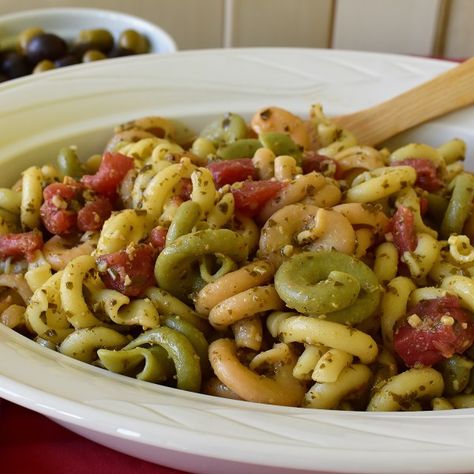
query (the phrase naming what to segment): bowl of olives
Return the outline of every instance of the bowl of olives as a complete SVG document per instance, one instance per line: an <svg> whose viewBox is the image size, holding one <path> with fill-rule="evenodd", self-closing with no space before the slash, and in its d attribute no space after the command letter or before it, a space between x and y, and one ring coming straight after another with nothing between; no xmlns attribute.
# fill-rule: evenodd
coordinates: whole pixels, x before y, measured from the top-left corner
<svg viewBox="0 0 474 474"><path fill-rule="evenodd" d="M32 74L76 64L137 54L158 53L171 53L177 50L176 44L172 37L160 27L139 17L115 11L89 8L74 8L50 8L31 10L0 16L0 82Z"/></svg>

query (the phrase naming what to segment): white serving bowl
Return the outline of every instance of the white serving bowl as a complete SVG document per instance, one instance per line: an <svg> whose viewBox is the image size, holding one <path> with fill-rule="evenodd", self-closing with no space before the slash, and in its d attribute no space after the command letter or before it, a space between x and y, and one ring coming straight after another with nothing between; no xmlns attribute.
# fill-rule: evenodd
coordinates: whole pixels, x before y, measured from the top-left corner
<svg viewBox="0 0 474 474"><path fill-rule="evenodd" d="M423 474L472 473L474 464L474 409L392 413L309 409L255 404L187 392L118 375L78 361L43 347L0 324L0 396L43 414L83 436L122 452L153 462L192 472L211 474L300 474L321 473L394 474ZM278 48L180 52L172 55L145 55L92 63L89 67L65 68L55 72L0 84L0 164L2 172L0 186L11 185L26 167L50 161L60 147L75 144L81 156L87 157L103 148L115 125L136 118L152 114L181 119L197 131L220 113L232 111L248 117L261 106L277 105L302 115L307 114L311 103L321 103L329 116L347 113L370 106L415 86L454 66L447 62L404 56L354 52ZM397 139L403 142L418 141L436 146L454 137L464 139L468 146L467 168L473 169L474 129L474 108L470 107L413 129Z"/></svg>
<svg viewBox="0 0 474 474"><path fill-rule="evenodd" d="M30 10L0 16L0 38L7 38L18 34L25 29L31 27L39 27L48 32L53 33L68 41L72 41L82 29L107 28L117 40L121 32L127 29L133 29L147 37L150 42L150 53L171 53L177 50L176 42L168 33L158 26L139 17L115 11L101 9L73 7L69 8L49 8Z"/></svg>

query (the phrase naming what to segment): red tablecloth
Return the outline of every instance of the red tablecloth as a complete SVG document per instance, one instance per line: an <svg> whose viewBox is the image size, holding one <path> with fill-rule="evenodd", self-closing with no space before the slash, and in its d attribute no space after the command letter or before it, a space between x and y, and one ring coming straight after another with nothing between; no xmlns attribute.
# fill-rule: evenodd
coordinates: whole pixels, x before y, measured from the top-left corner
<svg viewBox="0 0 474 474"><path fill-rule="evenodd" d="M42 415L0 399L0 472L7 474L24 474L28 473L41 474L110 474L182 474L182 471L155 465L120 453L90 441L75 434L58 425Z"/></svg>

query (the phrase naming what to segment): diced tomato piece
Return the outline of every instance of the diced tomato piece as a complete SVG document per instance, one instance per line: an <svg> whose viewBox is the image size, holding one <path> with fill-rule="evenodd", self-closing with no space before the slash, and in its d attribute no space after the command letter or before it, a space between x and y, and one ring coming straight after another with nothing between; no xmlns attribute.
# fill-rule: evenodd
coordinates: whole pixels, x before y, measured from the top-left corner
<svg viewBox="0 0 474 474"><path fill-rule="evenodd" d="M157 227L153 228L150 234L150 242L157 251L160 252L164 249L166 242L166 238L168 230L165 228L161 226L155 226Z"/></svg>
<svg viewBox="0 0 474 474"><path fill-rule="evenodd" d="M102 158L100 166L95 175L86 175L81 178L81 182L99 194L110 196L115 196L117 188L129 170L133 168L133 159L119 153L105 152Z"/></svg>
<svg viewBox="0 0 474 474"><path fill-rule="evenodd" d="M50 202L48 201L41 206L41 216L44 225L49 232L56 235L62 235L70 233L75 229L77 221L77 214L76 212L63 209L59 209Z"/></svg>
<svg viewBox="0 0 474 474"><path fill-rule="evenodd" d="M215 161L208 164L207 167L211 172L213 176L215 184L219 188L226 184L233 184L233 183L257 178L257 171L253 163L251 158L243 158L241 159Z"/></svg>
<svg viewBox="0 0 474 474"><path fill-rule="evenodd" d="M425 215L428 210L429 204L429 202L427 198L423 196L421 196L419 200L420 209L420 213L422 216Z"/></svg>
<svg viewBox="0 0 474 474"><path fill-rule="evenodd" d="M192 183L191 179L187 178L181 178L179 185L179 188L177 196L184 202L190 199L192 191Z"/></svg>
<svg viewBox="0 0 474 474"><path fill-rule="evenodd" d="M414 213L408 208L400 205L390 221L388 231L392 233L394 245L397 247L400 255L407 251L415 251L417 244L417 239L414 221Z"/></svg>
<svg viewBox="0 0 474 474"><path fill-rule="evenodd" d="M276 196L277 193L286 186L286 184L278 181L264 180L258 181L244 181L231 190L235 200L235 209L251 217L255 216L269 200Z"/></svg>
<svg viewBox="0 0 474 474"><path fill-rule="evenodd" d="M392 166L411 166L416 170L417 176L415 184L426 191L433 192L438 190L442 187L443 183L442 179L437 174L437 166L432 160L424 158L409 158L392 163Z"/></svg>
<svg viewBox="0 0 474 474"><path fill-rule="evenodd" d="M111 215L113 208L111 202L104 197L99 197L94 200L86 203L84 207L80 209L77 215L77 226L79 230L83 232L88 231L96 231L101 229L105 221Z"/></svg>
<svg viewBox="0 0 474 474"><path fill-rule="evenodd" d="M42 234L37 231L29 231L31 232L19 233L13 233L0 236L0 257L4 258L11 257L26 257L29 261L33 257L33 253L37 250L42 248L43 242Z"/></svg>
<svg viewBox="0 0 474 474"><path fill-rule="evenodd" d="M56 196L63 200L67 203L73 200L78 198L80 191L84 188L81 184L69 178L66 183L54 183L50 184L44 188L43 192L43 196L45 201L50 201Z"/></svg>
<svg viewBox="0 0 474 474"><path fill-rule="evenodd" d="M431 366L456 353L461 354L474 343L474 327L473 320L468 312L460 307L459 299L453 295L448 295L443 297L429 300L423 300L409 309L406 318L395 328L393 343L395 350L408 367L421 366Z"/></svg>
<svg viewBox="0 0 474 474"><path fill-rule="evenodd" d="M102 280L107 288L114 289L127 296L134 297L143 295L145 290L156 283L154 277L154 268L156 256L156 251L151 244L139 244L135 245L130 245L127 249L106 255L102 255L97 258L97 263Z"/></svg>
<svg viewBox="0 0 474 474"><path fill-rule="evenodd" d="M80 194L82 190L82 185L71 179L66 183L53 183L47 186L43 191L44 202L40 210L41 217L44 225L49 232L53 234L60 235L70 233L75 229L77 220L77 213L74 207L76 200L80 198Z"/></svg>
<svg viewBox="0 0 474 474"><path fill-rule="evenodd" d="M333 159L324 155L321 155L314 151L308 151L304 153L302 160L302 168L304 175L314 171L321 173L325 175L329 175L337 179L342 178L342 173L340 167L337 162Z"/></svg>

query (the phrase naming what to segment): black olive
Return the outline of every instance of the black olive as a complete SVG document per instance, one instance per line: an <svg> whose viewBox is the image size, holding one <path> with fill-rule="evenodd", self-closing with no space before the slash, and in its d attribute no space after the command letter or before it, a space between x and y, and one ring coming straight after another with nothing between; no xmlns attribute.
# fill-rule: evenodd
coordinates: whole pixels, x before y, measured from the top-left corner
<svg viewBox="0 0 474 474"><path fill-rule="evenodd" d="M30 74L32 70L31 66L27 61L26 57L16 52L12 52L5 54L2 60L0 69L2 73L12 79L21 77Z"/></svg>
<svg viewBox="0 0 474 474"><path fill-rule="evenodd" d="M127 56L133 55L136 54L132 51L124 48L118 47L114 47L110 53L108 55L109 58L113 58Z"/></svg>
<svg viewBox="0 0 474 474"><path fill-rule="evenodd" d="M80 63L80 58L78 57L74 54L68 54L59 58L54 61L55 65L55 66L59 68L76 64Z"/></svg>
<svg viewBox="0 0 474 474"><path fill-rule="evenodd" d="M28 59L32 64L36 64L44 59L48 59L53 61L63 56L67 53L67 44L63 39L56 35L49 33L43 33L32 38L27 45L27 51L26 51Z"/></svg>
<svg viewBox="0 0 474 474"><path fill-rule="evenodd" d="M8 76L4 75L6 74L0 73L0 83L7 81L9 79Z"/></svg>

